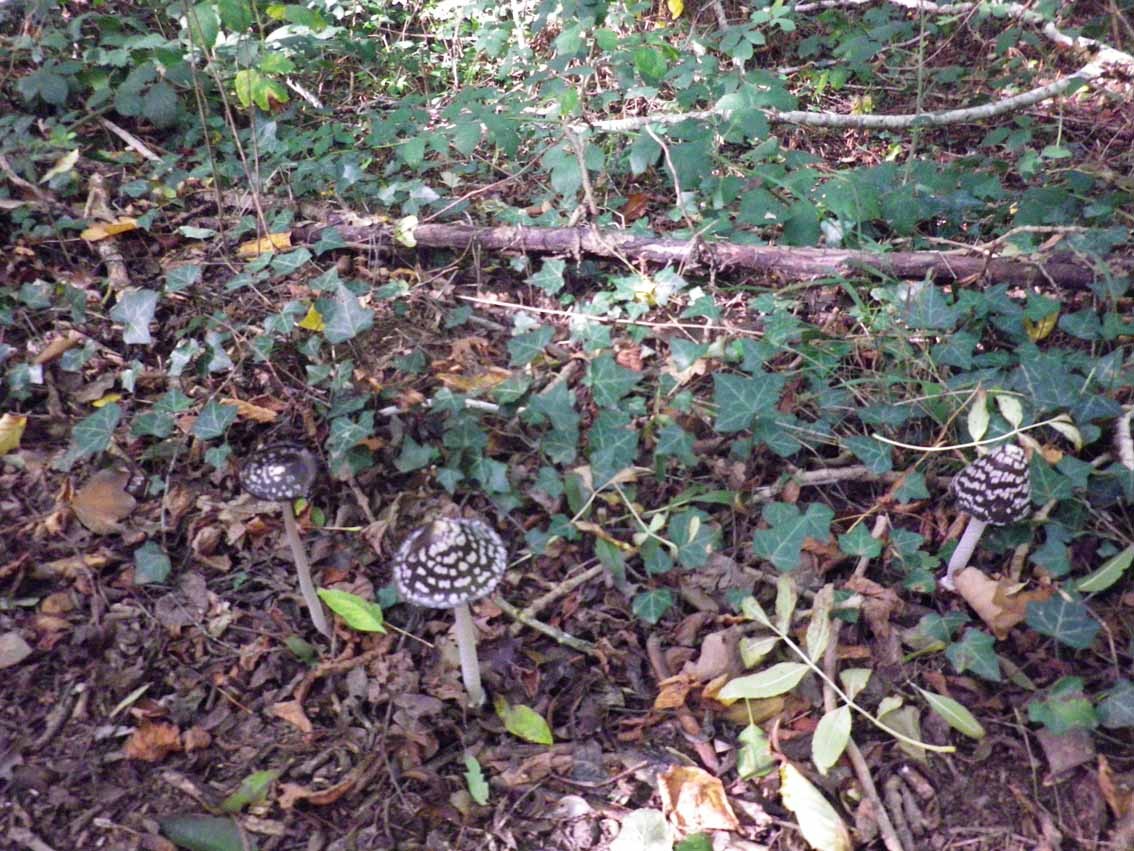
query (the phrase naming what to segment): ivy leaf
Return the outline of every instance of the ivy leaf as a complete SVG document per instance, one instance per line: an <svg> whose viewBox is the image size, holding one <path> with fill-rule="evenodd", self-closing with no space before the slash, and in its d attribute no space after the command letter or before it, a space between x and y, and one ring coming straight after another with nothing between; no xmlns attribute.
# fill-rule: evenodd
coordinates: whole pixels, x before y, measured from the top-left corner
<svg viewBox="0 0 1134 851"><path fill-rule="evenodd" d="M325 308L321 311L325 321L323 333L328 342L336 344L351 340L360 333L370 328L373 323L373 314L371 310L362 306L357 296L341 282L337 286L333 299L325 302Z"/></svg>
<svg viewBox="0 0 1134 851"><path fill-rule="evenodd" d="M601 407L616 407L621 399L635 387L641 378L639 374L618 364L610 353L606 352L596 358L590 363L585 383L591 388L594 402Z"/></svg>
<svg viewBox="0 0 1134 851"><path fill-rule="evenodd" d="M111 403L85 418L75 426L72 436L74 451L79 459L106 450L110 445L114 431L120 420L122 411L118 403Z"/></svg>
<svg viewBox="0 0 1134 851"><path fill-rule="evenodd" d="M1120 679L1097 707L1099 719L1104 727L1111 729L1123 727L1134 727L1134 682L1128 679Z"/></svg>
<svg viewBox="0 0 1134 851"><path fill-rule="evenodd" d="M1027 605L1026 622L1035 630L1075 649L1085 649L1091 646L1100 628L1099 624L1090 616L1089 609L1082 601L1065 599L1061 596L1056 595L1045 601L1032 601Z"/></svg>
<svg viewBox="0 0 1134 851"><path fill-rule="evenodd" d="M159 829L164 836L179 847L196 851L246 851L247 846L237 825L231 818L193 814L163 818L158 821Z"/></svg>
<svg viewBox="0 0 1134 851"><path fill-rule="evenodd" d="M135 571L134 580L136 584L141 585L165 582L171 571L171 562L169 557L161 546L153 541L147 541L134 552Z"/></svg>
<svg viewBox="0 0 1134 851"><path fill-rule="evenodd" d="M1060 679L1049 690L1046 697L1033 699L1028 705L1028 716L1031 721L1042 724L1054 734L1061 735L1075 729L1093 729L1098 726L1099 720L1092 702L1084 693L1084 683L1081 677L1068 676Z"/></svg>
<svg viewBox="0 0 1134 851"><path fill-rule="evenodd" d="M524 705L510 706L503 697L497 696L494 701L494 708L508 732L524 740L537 744L552 745L554 741L551 731L545 719L532 709Z"/></svg>
<svg viewBox="0 0 1134 851"><path fill-rule="evenodd" d="M566 260L559 258L545 260L539 271L529 277L528 282L552 296L558 293L565 284L564 274L566 267ZM478 123L477 132L479 138L480 129Z"/></svg>
<svg viewBox="0 0 1134 851"><path fill-rule="evenodd" d="M123 343L149 345L154 342L149 330L149 324L154 318L159 293L152 290L136 288L130 288L122 292L117 303L110 312L111 320L124 324Z"/></svg>
<svg viewBox="0 0 1134 851"><path fill-rule="evenodd" d="M696 509L691 509L673 513L667 526L668 537L678 548L676 555L678 562L687 569L695 569L703 566L708 560L719 539L719 531L706 514Z"/></svg>
<svg viewBox="0 0 1134 851"><path fill-rule="evenodd" d="M750 377L730 374L714 373L714 403L717 407L716 431L722 434L734 433L748 428L757 415L773 414L783 388L785 379L777 374L759 373Z"/></svg>
<svg viewBox="0 0 1134 851"><path fill-rule="evenodd" d="M374 632L385 633L382 606L351 593L335 589L325 589L321 588L317 590L318 596L330 609L341 617L353 629L360 632Z"/></svg>
<svg viewBox="0 0 1134 851"><path fill-rule="evenodd" d="M195 420L192 432L195 436L203 440L208 440L222 437L232 423L236 420L238 413L235 406L209 401Z"/></svg>
<svg viewBox="0 0 1134 851"><path fill-rule="evenodd" d="M945 650L945 654L959 674L969 670L990 681L999 682L1001 678L999 660L995 652L993 637L984 631L972 628L967 628L961 640L953 643Z"/></svg>
<svg viewBox="0 0 1134 851"><path fill-rule="evenodd" d="M848 533L837 537L840 550L847 555L854 557L865 557L871 559L876 558L881 554L883 546L882 542L872 536L864 523L859 523Z"/></svg>
<svg viewBox="0 0 1134 851"><path fill-rule="evenodd" d="M893 468L891 446L871 437L856 436L845 439L844 444L871 472L880 475L890 472Z"/></svg>
<svg viewBox="0 0 1134 851"><path fill-rule="evenodd" d="M514 336L508 341L507 346L510 356L510 366L515 367L525 366L541 354L554 337L554 329L549 326L540 326L532 331Z"/></svg>
<svg viewBox="0 0 1134 851"><path fill-rule="evenodd" d="M650 624L656 624L673 605L673 595L669 588L661 588L642 592L636 595L632 602L632 610L640 618Z"/></svg>
<svg viewBox="0 0 1134 851"><path fill-rule="evenodd" d="M828 538L830 524L834 517L834 511L827 506L815 503L809 505L803 515L795 505L777 502L766 504L761 515L771 528L756 531L753 536L753 553L759 557L771 562L779 571L788 572L799 566L802 547L806 538L824 541Z"/></svg>

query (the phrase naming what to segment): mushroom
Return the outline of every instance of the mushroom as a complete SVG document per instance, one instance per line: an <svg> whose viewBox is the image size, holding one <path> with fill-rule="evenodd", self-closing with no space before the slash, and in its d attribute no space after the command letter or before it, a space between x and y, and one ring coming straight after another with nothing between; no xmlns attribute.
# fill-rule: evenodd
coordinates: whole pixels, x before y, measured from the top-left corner
<svg viewBox="0 0 1134 851"><path fill-rule="evenodd" d="M425 607L453 609L456 635L463 679L470 707L478 707L485 701L476 651L476 635L468 604L491 593L503 575L508 561L507 550L496 532L481 520L458 518L440 518L412 532L401 545L394 559L394 578L402 598L411 603Z"/></svg>
<svg viewBox="0 0 1134 851"><path fill-rule="evenodd" d="M966 566L987 524L1006 525L1024 519L1030 512L1031 504L1030 481L1027 455L1022 448L1014 444L1005 444L991 454L977 459L954 476L950 488L955 497L959 508L970 515L968 523L951 557L941 583L946 589L955 590L954 577Z"/></svg>
<svg viewBox="0 0 1134 851"><path fill-rule="evenodd" d="M299 537L292 501L308 494L319 469L318 460L312 451L305 447L288 442L268 446L253 454L241 467L240 480L244 490L259 499L279 502L282 508L286 537L294 559L301 593L315 628L328 639L333 633L313 582L309 563L302 543Z"/></svg>

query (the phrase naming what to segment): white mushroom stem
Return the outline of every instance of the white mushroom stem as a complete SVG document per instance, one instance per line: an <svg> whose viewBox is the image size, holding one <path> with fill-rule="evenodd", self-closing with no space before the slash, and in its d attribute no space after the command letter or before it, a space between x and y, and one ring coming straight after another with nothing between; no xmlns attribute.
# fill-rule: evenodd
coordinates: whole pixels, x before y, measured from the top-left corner
<svg viewBox="0 0 1134 851"><path fill-rule="evenodd" d="M484 693L481 683L479 665L476 648L476 634L468 603L461 603L453 608L455 623L455 629L463 680L466 689L469 707L479 707L484 701Z"/></svg>
<svg viewBox="0 0 1134 851"><path fill-rule="evenodd" d="M295 563L301 594L310 614L312 622L318 631L330 640L333 634L321 601L318 597L305 551L299 536L296 520L291 500L282 501L282 509L287 540Z"/></svg>
<svg viewBox="0 0 1134 851"><path fill-rule="evenodd" d="M954 576L966 567L988 523L970 515L968 523L949 561L946 573L941 582L942 586L949 590L955 590Z"/></svg>

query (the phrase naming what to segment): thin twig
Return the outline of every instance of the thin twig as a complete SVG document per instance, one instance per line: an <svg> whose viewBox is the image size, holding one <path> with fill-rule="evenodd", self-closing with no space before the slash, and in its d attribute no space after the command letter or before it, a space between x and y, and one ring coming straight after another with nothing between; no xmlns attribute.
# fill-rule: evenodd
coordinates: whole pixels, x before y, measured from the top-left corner
<svg viewBox="0 0 1134 851"><path fill-rule="evenodd" d="M586 655L597 656L596 648L594 644L575 637L558 628L534 618L518 609L497 594L493 599L493 603L508 615L518 622L554 639L559 643Z"/></svg>
<svg viewBox="0 0 1134 851"><path fill-rule="evenodd" d="M521 628L519 624L526 623L526 619L535 619L549 605L556 600L568 594L581 585L602 574L605 570L605 566L599 563L584 571L559 583L548 592L529 603L520 613L520 617L517 618L518 624L514 624L510 630L513 635L518 634Z"/></svg>

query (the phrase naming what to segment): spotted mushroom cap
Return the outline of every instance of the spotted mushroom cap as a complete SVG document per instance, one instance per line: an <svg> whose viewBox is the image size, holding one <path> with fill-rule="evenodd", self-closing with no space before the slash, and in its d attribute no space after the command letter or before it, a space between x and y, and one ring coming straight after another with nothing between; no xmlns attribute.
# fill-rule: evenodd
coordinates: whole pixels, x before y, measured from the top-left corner
<svg viewBox="0 0 1134 851"><path fill-rule="evenodd" d="M308 495L319 469L318 459L311 450L300 445L282 443L268 446L254 453L241 467L240 479L243 489L258 499L276 501L285 501Z"/></svg>
<svg viewBox="0 0 1134 851"><path fill-rule="evenodd" d="M951 489L960 508L978 520L995 525L1010 524L1027 517L1031 509L1031 498L1029 468L1026 453L1017 444L1005 444L989 455L980 457L959 472L952 480Z"/></svg>
<svg viewBox="0 0 1134 851"><path fill-rule="evenodd" d="M481 520L460 518L441 518L413 531L402 544L394 558L394 577L402 599L417 605L435 608L449 608L481 598L491 593L505 572L508 560L507 551L499 535Z"/></svg>

